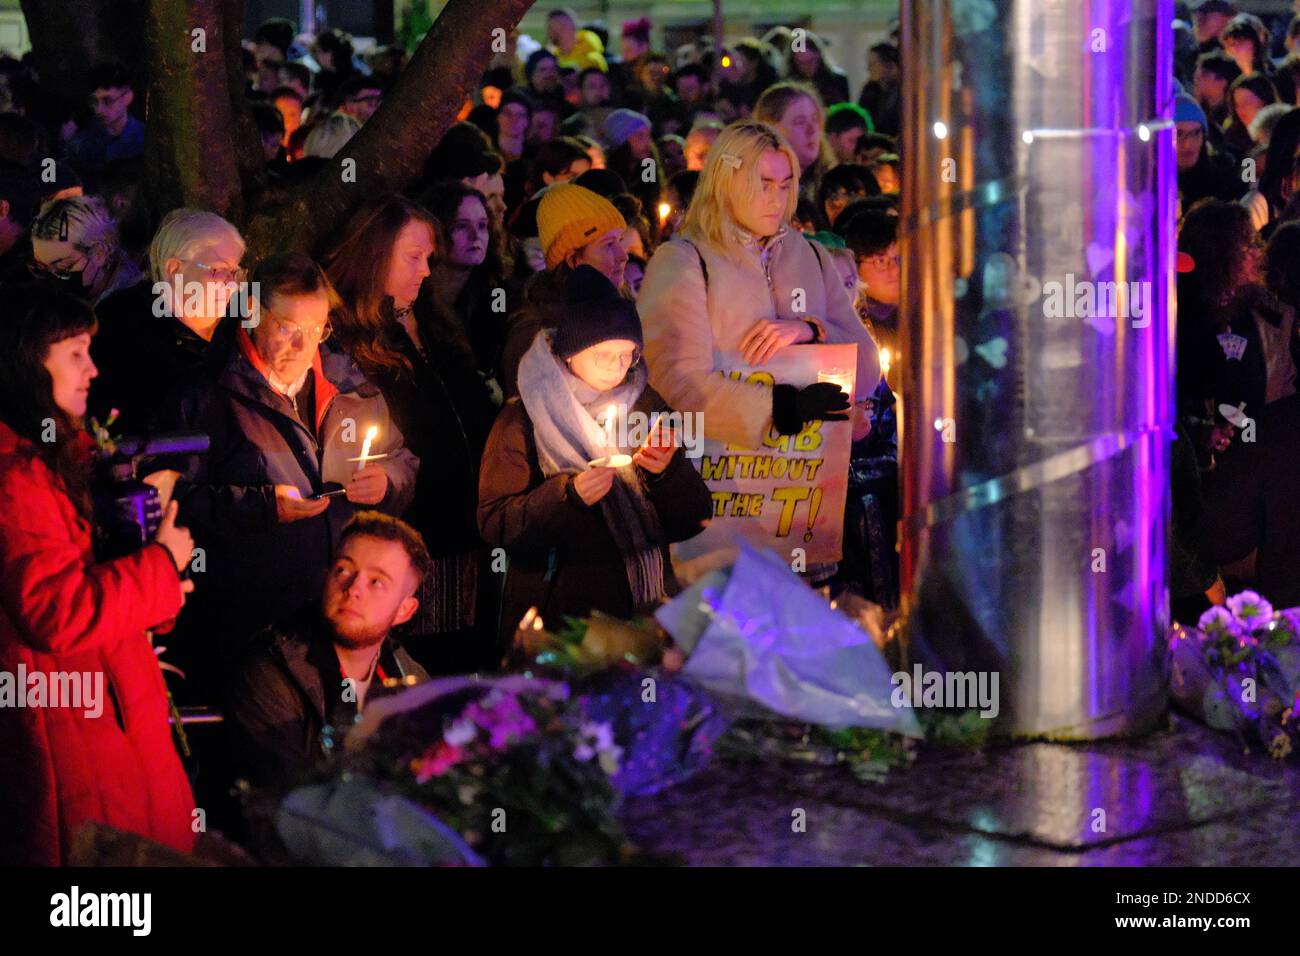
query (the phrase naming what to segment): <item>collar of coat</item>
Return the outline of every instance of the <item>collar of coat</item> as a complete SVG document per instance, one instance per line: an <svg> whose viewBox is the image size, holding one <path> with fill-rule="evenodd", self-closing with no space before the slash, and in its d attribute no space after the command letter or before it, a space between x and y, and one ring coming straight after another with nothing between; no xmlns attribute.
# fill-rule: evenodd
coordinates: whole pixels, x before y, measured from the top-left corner
<svg viewBox="0 0 1300 956"><path fill-rule="evenodd" d="M323 722L328 719L325 695L327 682L332 693L340 686L342 673L329 631L317 610L303 612L289 627L277 632L271 644L272 653L280 659L290 677L310 702ZM411 677L421 682L428 676L389 635L384 640L378 659L378 666L389 679Z"/></svg>
<svg viewBox="0 0 1300 956"><path fill-rule="evenodd" d="M272 408L276 408L288 401L272 388L269 381L270 369L258 352L246 330L241 327L236 335L236 346L223 377L224 383ZM330 404L339 393L355 391L366 384L366 380L349 356L340 352L327 351L319 345L313 357L312 370L315 386L315 426L318 431Z"/></svg>
<svg viewBox="0 0 1300 956"><path fill-rule="evenodd" d="M737 225L734 229L734 236L737 242L746 248L753 248L760 252L771 250L789 231L789 227L783 222L775 234L770 237L759 237L754 233Z"/></svg>

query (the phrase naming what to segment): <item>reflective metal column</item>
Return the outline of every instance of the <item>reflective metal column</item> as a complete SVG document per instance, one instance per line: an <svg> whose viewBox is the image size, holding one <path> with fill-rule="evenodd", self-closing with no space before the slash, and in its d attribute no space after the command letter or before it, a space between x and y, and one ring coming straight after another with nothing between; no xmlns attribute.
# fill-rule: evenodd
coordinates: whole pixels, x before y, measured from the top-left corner
<svg viewBox="0 0 1300 956"><path fill-rule="evenodd" d="M1145 730L1162 714L1166 699L1159 657L1167 624L1165 543L1168 508L1168 444L1172 423L1172 351L1176 189L1172 121L1172 7L1168 0L903 0L904 142L902 373L904 407L902 559L910 651L924 666L999 671L1002 696L1000 734L1084 739Z"/></svg>

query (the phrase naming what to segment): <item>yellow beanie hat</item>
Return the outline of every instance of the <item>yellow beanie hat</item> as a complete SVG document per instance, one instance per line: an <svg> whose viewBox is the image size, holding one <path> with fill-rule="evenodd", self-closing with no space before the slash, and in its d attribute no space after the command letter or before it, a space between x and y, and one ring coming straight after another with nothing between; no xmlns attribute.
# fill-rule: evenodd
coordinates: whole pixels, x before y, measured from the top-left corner
<svg viewBox="0 0 1300 956"><path fill-rule="evenodd" d="M626 223L619 211L604 197L584 187L569 183L552 185L545 190L537 209L538 236L548 269L553 269L572 252L588 244L601 234L611 229L626 229Z"/></svg>

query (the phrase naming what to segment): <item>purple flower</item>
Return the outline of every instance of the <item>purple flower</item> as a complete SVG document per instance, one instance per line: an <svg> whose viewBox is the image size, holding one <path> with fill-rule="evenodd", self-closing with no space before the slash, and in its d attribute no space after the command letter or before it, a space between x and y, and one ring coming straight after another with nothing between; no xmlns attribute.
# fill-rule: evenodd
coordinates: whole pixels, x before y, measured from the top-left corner
<svg viewBox="0 0 1300 956"><path fill-rule="evenodd" d="M1228 598L1226 603L1229 609L1238 621L1249 630L1264 626L1272 619L1274 611L1271 605L1254 591L1246 590Z"/></svg>
<svg viewBox="0 0 1300 956"><path fill-rule="evenodd" d="M1213 606L1203 613L1198 621L1197 629L1211 638L1217 638L1236 631L1236 621L1228 610L1220 606Z"/></svg>

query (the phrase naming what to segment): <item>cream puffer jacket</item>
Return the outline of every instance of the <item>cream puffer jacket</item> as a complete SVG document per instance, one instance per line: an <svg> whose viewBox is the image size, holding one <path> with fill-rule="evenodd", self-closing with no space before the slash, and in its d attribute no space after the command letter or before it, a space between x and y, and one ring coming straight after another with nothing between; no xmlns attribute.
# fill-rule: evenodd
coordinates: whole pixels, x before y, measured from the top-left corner
<svg viewBox="0 0 1300 956"><path fill-rule="evenodd" d="M756 322L765 319L816 320L830 344L857 343L856 401L871 396L882 375L877 347L855 312L849 296L827 250L796 231L784 227L764 245L748 233L737 231L744 258L732 258L701 242L675 239L660 246L648 264L637 303L643 326L650 385L672 406L678 410L703 412L704 433L709 438L748 448L759 447L771 424L772 389L768 386L729 379L717 368L724 353L737 353L743 337Z"/></svg>

